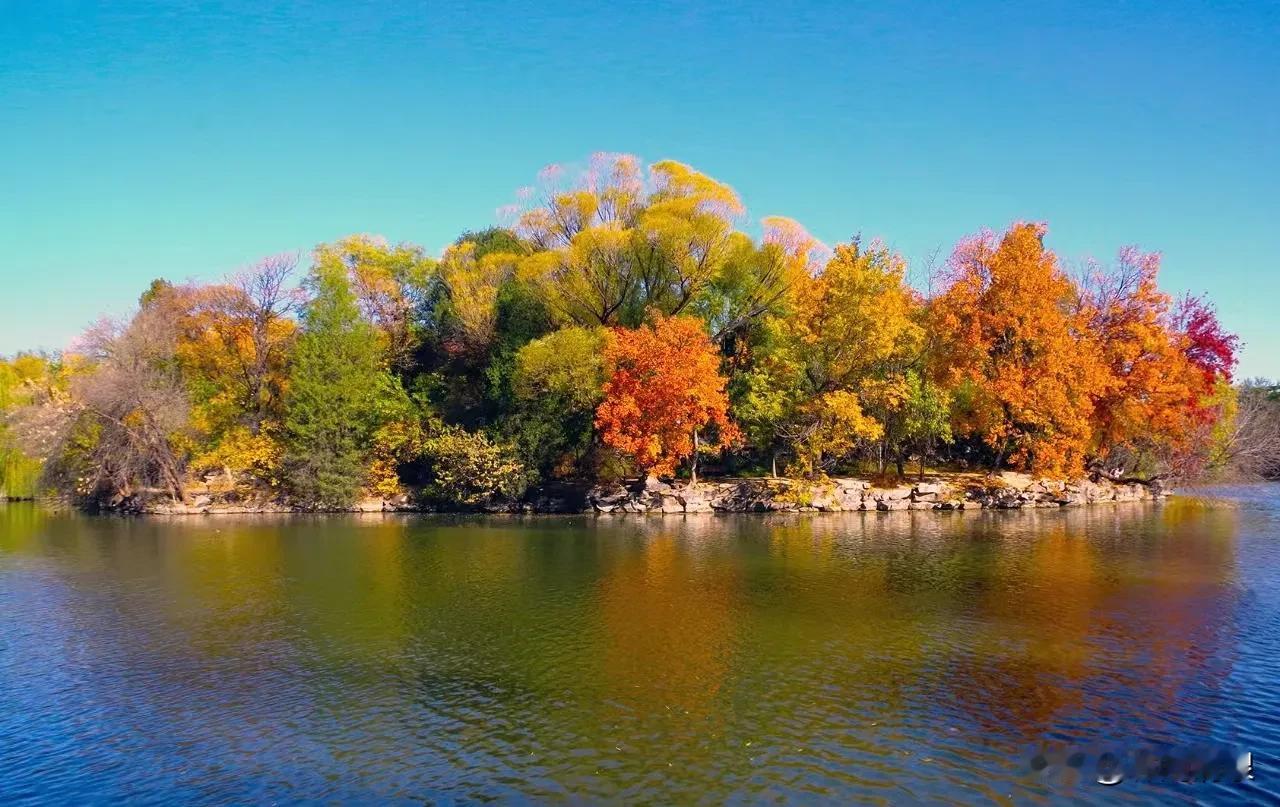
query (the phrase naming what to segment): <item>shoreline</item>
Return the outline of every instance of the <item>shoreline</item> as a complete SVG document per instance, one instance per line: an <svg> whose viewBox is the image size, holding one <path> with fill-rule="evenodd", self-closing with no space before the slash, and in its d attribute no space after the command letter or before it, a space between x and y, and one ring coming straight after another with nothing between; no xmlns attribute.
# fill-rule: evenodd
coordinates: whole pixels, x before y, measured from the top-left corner
<svg viewBox="0 0 1280 807"><path fill-rule="evenodd" d="M1159 501L1173 492L1161 483L1132 480L1086 479L1071 481L1038 479L1008 471L999 475L961 474L937 475L891 487L876 487L867 479L839 477L813 481L782 478L714 479L691 485L683 481L672 483L652 479L592 486L554 485L536 489L520 501L473 508L457 508L418 503L405 496L388 499L369 498L343 509L301 509L277 500L219 502L211 494L193 494L187 504L158 498L129 504L115 512L172 516L279 514L378 513L624 515L744 514L844 512L952 512L1074 507L1121 502Z"/></svg>

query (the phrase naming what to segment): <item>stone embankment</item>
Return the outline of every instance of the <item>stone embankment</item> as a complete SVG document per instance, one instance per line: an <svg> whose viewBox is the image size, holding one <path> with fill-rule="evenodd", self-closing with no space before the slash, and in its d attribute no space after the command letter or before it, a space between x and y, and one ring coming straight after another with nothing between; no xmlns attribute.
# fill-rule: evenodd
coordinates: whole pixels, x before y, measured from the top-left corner
<svg viewBox="0 0 1280 807"><path fill-rule="evenodd" d="M1168 494L1160 485L1135 482L1117 482L1105 479L1068 482L1037 480L1018 474L1003 474L993 477L947 477L887 488L873 487L868 481L851 478L835 478L819 482L776 479L754 479L671 485L651 479L631 488L621 485L599 486L588 492L587 501L596 513L810 512L999 509L1076 506L1096 503L1153 500Z"/></svg>
<svg viewBox="0 0 1280 807"><path fill-rule="evenodd" d="M1159 484L1102 479L1067 482L1034 479L1020 474L1007 473L996 476L949 475L894 487L876 487L864 479L834 478L818 481L761 478L704 481L696 485L663 482L652 478L627 485L616 483L587 488L561 484L534 490L521 502L495 503L480 510L497 513L555 513L644 514L886 511L1045 508L1103 503L1155 500L1168 494ZM183 503L159 497L132 503L131 511L167 515L298 513L299 509L274 499L230 503L197 493ZM401 497L393 499L365 499L347 512L431 512L443 509Z"/></svg>

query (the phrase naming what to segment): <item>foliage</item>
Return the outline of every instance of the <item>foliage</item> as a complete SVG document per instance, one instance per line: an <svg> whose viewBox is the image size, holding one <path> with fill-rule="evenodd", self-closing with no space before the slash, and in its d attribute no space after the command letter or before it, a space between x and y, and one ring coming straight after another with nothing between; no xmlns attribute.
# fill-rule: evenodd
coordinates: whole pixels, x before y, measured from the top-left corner
<svg viewBox="0 0 1280 807"><path fill-rule="evenodd" d="M613 480L637 472L672 475L683 465L696 478L700 456L715 453L724 472L750 471L784 462L812 489L827 472L871 463L904 476L908 462L979 463L1061 477L1087 473L1181 477L1280 474L1280 393L1262 383L1232 384L1239 344L1204 297L1173 298L1159 288L1159 256L1126 246L1112 262L1069 277L1044 242L1044 226L1016 222L1001 236L985 231L958 244L936 286L930 269L927 299L908 284L906 261L883 244L855 237L831 250L791 218L764 216L756 234L733 187L676 161L645 165L630 155L597 154L581 173L553 165L502 214L509 225L465 232L437 258L416 245L358 234L316 247L301 288L294 283L297 255L274 255L218 283L151 282L130 319L99 323L61 357L19 356L0 363L0 486L12 494L42 487L112 505L150 494L183 498L193 482L234 496L288 496L303 507L342 508L361 496L410 497L418 490L442 505L479 507L515 498L535 479Z"/></svg>
<svg viewBox="0 0 1280 807"><path fill-rule="evenodd" d="M482 433L470 433L456 427L447 427L438 435L426 441L422 452L429 468L429 482L424 489L424 495L431 500L450 505L478 507L498 501L516 500L524 493L529 481L528 472L509 446L494 442Z"/></svg>
<svg viewBox="0 0 1280 807"><path fill-rule="evenodd" d="M384 239L366 235L351 235L332 244L321 245L315 250L313 273L343 273L348 280L362 319L374 326L386 364L395 372L408 372L421 339L415 315L434 275L435 263L420 247L408 244L391 245Z"/></svg>
<svg viewBox="0 0 1280 807"><path fill-rule="evenodd" d="M908 370L902 373L867 381L863 387L863 398L869 412L882 425L882 435L878 453L879 469L882 475L890 458L896 463L899 476L904 475L906 458L913 453L919 458L922 473L926 458L933 453L939 444L953 442L950 420L951 398L949 392L929 380L916 370Z"/></svg>
<svg viewBox="0 0 1280 807"><path fill-rule="evenodd" d="M347 507L357 499L365 474L364 461L372 437L379 424L375 413L378 396L394 384L382 365L379 337L373 326L361 316L351 284L342 268L320 259L309 281L314 295L303 313L303 332L298 341L292 365L284 426L288 485L293 496L303 505L320 508Z"/></svg>
<svg viewBox="0 0 1280 807"><path fill-rule="evenodd" d="M446 348L450 353L483 356L491 347L495 338L498 311L497 304L500 289L513 274L516 256L508 253L492 252L478 257L475 243L463 242L446 249L438 269L445 296L441 306L447 306L447 313L442 314L453 326L454 335L446 343Z"/></svg>
<svg viewBox="0 0 1280 807"><path fill-rule="evenodd" d="M960 243L949 261L949 288L932 304L932 325L940 346L938 358L942 375L950 384L967 386L967 407L956 413L955 430L979 437L994 452L994 465L1000 468L1006 458L1025 470L1052 475L1080 474L1090 442L1094 398L1107 382L1099 345L1077 303L1077 288L1060 268L1055 255L1043 246L1044 225L1017 223L997 242L992 232L984 232Z"/></svg>
<svg viewBox="0 0 1280 807"><path fill-rule="evenodd" d="M23 435L14 433L13 421L18 412L32 403L38 387L46 383L51 371L49 363L44 357L32 354L21 354L8 361L0 359L0 498L32 498L38 493L41 464L38 458L30 456L19 443Z"/></svg>
<svg viewBox="0 0 1280 807"><path fill-rule="evenodd" d="M717 335L765 312L784 295L791 274L785 264L785 248L775 244L758 254L749 237L735 228L735 221L745 211L734 189L676 161L660 161L645 171L637 159L629 155L597 154L578 181L565 185L565 169L552 165L541 177L546 188L546 202L519 212L516 231L533 249L520 263L520 274L538 290L550 308L567 321L586 326L638 325L650 308L670 316L702 308L705 316L714 308L720 321Z"/></svg>
<svg viewBox="0 0 1280 807"><path fill-rule="evenodd" d="M198 471L221 471L230 486L277 485L283 452L278 433L283 414L290 359L297 328L291 316L300 301L300 293L289 284L297 262L296 255L270 256L226 283L184 289L188 304L179 320L177 356L192 403L192 427L196 433L192 469Z"/></svg>
<svg viewBox="0 0 1280 807"><path fill-rule="evenodd" d="M699 320L688 317L667 317L655 312L653 324L633 329L616 329L604 350L605 375L604 399L597 410L595 423L605 444L632 458L638 467L653 475L673 474L678 463L695 455L704 430L710 430L711 444L729 445L737 439L738 429L729 419L724 377L719 374L719 359Z"/></svg>
<svg viewBox="0 0 1280 807"><path fill-rule="evenodd" d="M771 442L781 440L791 451L796 472L806 475L822 474L830 465L850 455L861 444L885 437L884 424L864 409L863 393L878 393L883 417L888 414L891 397L885 391L903 380L907 368L920 357L925 333L918 322L919 300L905 282L905 262L880 243L864 249L857 239L838 246L822 270L797 282L791 311L785 316L773 315L766 319L753 368L747 374L736 403L754 438Z"/></svg>
<svg viewBox="0 0 1280 807"><path fill-rule="evenodd" d="M883 426L863 412L858 395L848 390L840 389L824 393L800 406L799 430L787 434L795 447L795 469L806 478L818 475L826 470L828 460L838 460L849 455L861 442L878 439L883 433Z"/></svg>
<svg viewBox="0 0 1280 807"><path fill-rule="evenodd" d="M575 327L560 330L525 344L516 355L511 382L514 401L510 428L522 455L530 465L546 475L557 476L575 475L592 445L594 414L603 397L604 376L603 355L610 337L607 330Z"/></svg>

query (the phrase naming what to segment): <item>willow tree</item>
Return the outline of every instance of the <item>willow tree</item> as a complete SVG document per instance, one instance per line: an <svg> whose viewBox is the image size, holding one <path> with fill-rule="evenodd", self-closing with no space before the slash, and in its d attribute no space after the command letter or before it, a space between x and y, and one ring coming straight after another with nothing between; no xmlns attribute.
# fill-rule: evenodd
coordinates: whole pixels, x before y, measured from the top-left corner
<svg viewBox="0 0 1280 807"><path fill-rule="evenodd" d="M726 328L763 313L784 291L789 274L785 248L777 243L760 249L737 225L745 210L736 192L729 186L676 161L661 161L645 169L633 155L599 154L580 178L562 188L563 170L554 167L544 173L545 199L519 215L516 230L534 249L520 262L520 271L563 319L586 327L640 324L651 309L667 316L695 313L709 320L712 311ZM779 229L775 223L766 223L766 231Z"/></svg>
<svg viewBox="0 0 1280 807"><path fill-rule="evenodd" d="M409 373L421 338L418 316L420 305L434 275L435 263L420 246L409 244L391 245L383 238L366 235L352 235L331 244L320 245L315 251L314 264L321 271L342 273L347 279L360 314L373 325L388 366L397 373Z"/></svg>

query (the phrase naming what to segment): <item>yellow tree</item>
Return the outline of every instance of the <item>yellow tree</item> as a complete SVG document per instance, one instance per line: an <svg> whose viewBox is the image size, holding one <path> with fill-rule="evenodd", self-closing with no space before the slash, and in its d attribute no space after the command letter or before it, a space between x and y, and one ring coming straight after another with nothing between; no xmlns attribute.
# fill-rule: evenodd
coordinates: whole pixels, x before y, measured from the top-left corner
<svg viewBox="0 0 1280 807"><path fill-rule="evenodd" d="M499 293L503 284L513 276L515 266L519 259L518 255L502 252L491 253L477 257L476 244L466 241L446 249L438 267L439 278L446 297L452 320L456 325L456 333L447 344L451 352L479 356L483 355L493 343L497 321L497 306Z"/></svg>
<svg viewBox="0 0 1280 807"><path fill-rule="evenodd" d="M857 240L838 246L819 274L798 276L788 314L768 316L753 368L745 378L744 419L754 424L773 421L767 430L755 429L757 438L769 430L790 444L800 473L820 473L826 465L850 454L859 443L881 438L884 426L866 411L865 390L904 372L908 363L918 357L924 335L917 316L919 301L905 282L905 261L879 243L864 249Z"/></svg>
<svg viewBox="0 0 1280 807"><path fill-rule="evenodd" d="M435 262L419 246L408 244L391 245L383 238L366 235L352 235L331 244L323 244L315 249L313 260L316 271L340 270L348 277L362 316L376 327L387 365L394 371L403 373L410 367L420 339L415 312L434 274Z"/></svg>
<svg viewBox="0 0 1280 807"><path fill-rule="evenodd" d="M233 487L241 474L248 473L259 482L275 482L281 455L278 427L283 414L289 359L297 329L292 315L302 298L293 280L297 257L288 254L268 257L219 285L181 287L173 291L178 302L179 335L176 352L192 402L193 452L192 469L198 471L220 470Z"/></svg>
<svg viewBox="0 0 1280 807"><path fill-rule="evenodd" d="M583 177L558 190L564 172L555 166L542 174L548 189L544 202L520 214L516 231L536 248L520 264L521 275L540 291L550 308L567 320L587 327L638 324L650 309L672 316L697 311L719 334L765 312L785 294L794 263L786 245L768 241L760 249L734 225L745 209L733 188L676 161L661 161L646 169L631 155L597 154ZM784 219L766 221L766 232L790 232Z"/></svg>

